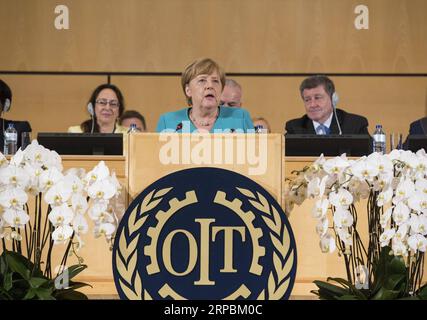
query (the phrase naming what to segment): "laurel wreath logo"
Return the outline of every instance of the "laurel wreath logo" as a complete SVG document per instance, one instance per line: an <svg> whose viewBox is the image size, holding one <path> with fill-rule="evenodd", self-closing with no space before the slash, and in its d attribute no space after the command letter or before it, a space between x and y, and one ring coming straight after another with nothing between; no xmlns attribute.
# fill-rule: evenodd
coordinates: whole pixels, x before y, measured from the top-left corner
<svg viewBox="0 0 427 320"><path fill-rule="evenodd" d="M282 223L281 216L275 207L270 205L266 198L258 192L256 196L251 190L241 188L237 188L237 190L247 197L252 206L266 214L261 216L270 230L270 237L275 250L273 254L273 261L274 269L270 274L268 279L267 294L267 298L271 300L277 300L282 298L290 284L292 267L295 259L295 252L294 248L290 248L290 238L289 240L290 231L286 224ZM265 300L266 298L265 289L257 296L257 300Z"/></svg>
<svg viewBox="0 0 427 320"><path fill-rule="evenodd" d="M270 231L270 237L274 247L273 258L274 269L269 274L267 287L258 295L257 300L262 300L269 299L276 300L281 299L289 287L291 278L290 274L294 263L296 253L294 249L290 247L290 241L289 237L290 233L286 224L282 223L282 219L276 208L270 205L265 197L257 191L255 195L251 190L241 188L237 188L240 193L247 197L252 206L265 214L261 215ZM143 284L136 267L138 258L137 251L137 246L139 239L138 231L144 224L148 216L148 212L160 204L164 197L173 188L165 188L157 191L153 189L143 200L139 206L136 206L129 216L127 225L122 230L119 241L119 245L116 254L116 268L120 276L119 281L119 285L127 298L131 300L152 299L149 293L143 289Z"/></svg>
<svg viewBox="0 0 427 320"><path fill-rule="evenodd" d="M148 212L156 207L163 199L163 197L173 188L165 188L157 191L153 189L143 200L140 205L135 207L129 217L127 225L123 228L120 236L118 249L116 252L116 264L117 270L120 276L119 285L129 300L140 300L142 299L149 300L152 298L147 291L143 291L142 281L138 273L136 268L138 256L136 253L139 238L139 234L134 235L144 224L148 216ZM126 233L130 234L126 240Z"/></svg>

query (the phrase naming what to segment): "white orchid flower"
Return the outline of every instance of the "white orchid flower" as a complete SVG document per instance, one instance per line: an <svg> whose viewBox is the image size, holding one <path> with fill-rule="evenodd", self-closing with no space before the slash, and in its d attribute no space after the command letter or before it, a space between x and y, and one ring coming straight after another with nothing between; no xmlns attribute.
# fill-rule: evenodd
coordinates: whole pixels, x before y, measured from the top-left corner
<svg viewBox="0 0 427 320"><path fill-rule="evenodd" d="M93 199L103 200L107 200L111 198L115 195L117 190L113 184L109 181L105 179L106 180L100 180L93 183L88 189L88 196Z"/></svg>
<svg viewBox="0 0 427 320"><path fill-rule="evenodd" d="M426 194L427 196L427 179L423 178L422 178L415 181L415 187L416 191L418 191Z"/></svg>
<svg viewBox="0 0 427 320"><path fill-rule="evenodd" d="M3 168L7 167L8 165L8 161L4 155L4 154L0 152L0 169Z"/></svg>
<svg viewBox="0 0 427 320"><path fill-rule="evenodd" d="M99 220L99 219L103 212L107 211L108 207L108 203L105 201L97 201L97 202L93 204L88 213L90 218L95 221Z"/></svg>
<svg viewBox="0 0 427 320"><path fill-rule="evenodd" d="M388 226L391 219L392 214L394 207L389 207L380 217L380 224L384 230L387 226Z"/></svg>
<svg viewBox="0 0 427 320"><path fill-rule="evenodd" d="M411 234L413 234L418 233L423 235L427 235L427 216L423 214L419 215L413 214L411 214L411 219L410 217L409 223L411 230Z"/></svg>
<svg viewBox="0 0 427 320"><path fill-rule="evenodd" d="M393 163L391 159L385 155L384 155L377 153L372 153L372 154L368 156L368 161L377 167L378 171L378 175L382 177L389 177L393 172Z"/></svg>
<svg viewBox="0 0 427 320"><path fill-rule="evenodd" d="M342 207L337 207L336 211L334 212L333 217L334 224L337 228L350 227L353 225L354 220L352 215L349 210L341 208Z"/></svg>
<svg viewBox="0 0 427 320"><path fill-rule="evenodd" d="M410 216L410 211L409 207L404 204L403 202L399 202L394 208L392 216L395 223L399 226L407 222Z"/></svg>
<svg viewBox="0 0 427 320"><path fill-rule="evenodd" d="M76 234L86 234L88 230L89 227L88 226L87 220L85 218L82 214L78 214L74 217L73 221L72 226L73 224L73 228Z"/></svg>
<svg viewBox="0 0 427 320"><path fill-rule="evenodd" d="M380 239L379 237L381 247L383 247L389 245L390 240L393 238L396 232L395 229L391 228L391 229L386 230L380 235Z"/></svg>
<svg viewBox="0 0 427 320"><path fill-rule="evenodd" d="M10 165L18 167L21 165L24 159L24 152L19 148L16 153L12 156L10 161Z"/></svg>
<svg viewBox="0 0 427 320"><path fill-rule="evenodd" d="M9 165L9 166L1 168L0 171L0 184L9 185L9 184L18 187L25 189L27 185L29 182L29 176L28 176L23 168L14 166L13 165Z"/></svg>
<svg viewBox="0 0 427 320"><path fill-rule="evenodd" d="M34 166L28 162L24 164L23 169L25 173L29 180L27 185L25 189L28 194L35 196L40 192L39 183L39 177L43 171L43 168Z"/></svg>
<svg viewBox="0 0 427 320"><path fill-rule="evenodd" d="M97 181L106 179L109 175L109 170L104 161L100 161L94 168L94 169L87 173L85 178L84 179L86 183L86 184L90 185Z"/></svg>
<svg viewBox="0 0 427 320"><path fill-rule="evenodd" d="M4 227L5 223L3 219L0 216L0 239L4 238L5 235L5 231Z"/></svg>
<svg viewBox="0 0 427 320"><path fill-rule="evenodd" d="M393 191L391 187L390 187L386 189L386 190L379 193L377 199L377 205L378 207L382 207L383 206L391 201L393 195Z"/></svg>
<svg viewBox="0 0 427 320"><path fill-rule="evenodd" d="M69 184L71 187L71 189L74 194L81 193L83 192L84 186L82 181L77 175L72 172L68 172L65 176L64 179L68 185Z"/></svg>
<svg viewBox="0 0 427 320"><path fill-rule="evenodd" d="M88 203L86 199L83 195L79 194L73 194L71 197L71 204L72 208L76 214L83 214L87 211L88 207Z"/></svg>
<svg viewBox="0 0 427 320"><path fill-rule="evenodd" d="M329 222L327 218L322 218L324 219L319 219L319 220L316 226L316 231L319 236L320 237L324 237L326 234L328 230Z"/></svg>
<svg viewBox="0 0 427 320"><path fill-rule="evenodd" d="M427 245L427 240L423 235L419 234L412 234L408 239L408 245L413 252L416 253L417 251L424 252L426 251Z"/></svg>
<svg viewBox="0 0 427 320"><path fill-rule="evenodd" d="M346 247L349 247L353 245L353 242L352 237L347 228L344 228L336 227L335 230L340 240L344 243Z"/></svg>
<svg viewBox="0 0 427 320"><path fill-rule="evenodd" d="M369 158L368 158L355 162L353 166L352 167L352 173L358 178L362 180L372 181L374 177L376 177L379 173L379 171L376 163Z"/></svg>
<svg viewBox="0 0 427 320"><path fill-rule="evenodd" d="M69 239L72 235L73 233L73 229L71 226L67 225L61 225L56 228L52 234L52 240L53 238L55 244L58 244L63 243Z"/></svg>
<svg viewBox="0 0 427 320"><path fill-rule="evenodd" d="M44 147L43 146L38 144L37 140L33 140L30 145L27 146L24 152L25 154L24 156L26 160L27 161L34 165L41 166L43 166L46 161L47 155L48 157L49 150Z"/></svg>
<svg viewBox="0 0 427 320"><path fill-rule="evenodd" d="M395 256L399 256L406 257L408 253L407 249L407 245L406 245L401 241L400 241L395 238L393 238L392 241L392 249L393 253Z"/></svg>
<svg viewBox="0 0 427 320"><path fill-rule="evenodd" d="M401 152L400 158L399 160L405 163L406 166L413 170L419 165L419 160L417 156L413 152L409 151L405 151Z"/></svg>
<svg viewBox="0 0 427 320"><path fill-rule="evenodd" d="M427 194L421 191L416 191L409 197L408 202L408 206L413 210L419 212L427 212Z"/></svg>
<svg viewBox="0 0 427 320"><path fill-rule="evenodd" d="M112 235L115 230L115 226L111 223L102 223L98 225L97 225L94 230L95 234L95 237L105 236L108 239L110 239Z"/></svg>
<svg viewBox="0 0 427 320"><path fill-rule="evenodd" d="M325 191L326 183L328 176L324 176L321 180L319 177L314 178L313 180L309 181L307 188L307 197L321 197L323 196Z"/></svg>
<svg viewBox="0 0 427 320"><path fill-rule="evenodd" d="M345 170L345 169L349 167L349 163L346 157L345 156L343 157L336 157L332 159L326 160L323 166L324 171L331 175L342 175Z"/></svg>
<svg viewBox="0 0 427 320"><path fill-rule="evenodd" d="M53 206L57 206L67 202L70 198L72 193L71 184L67 183L67 181L65 180L60 180L55 184L51 187L48 190L45 194L44 199L47 203Z"/></svg>
<svg viewBox="0 0 427 320"><path fill-rule="evenodd" d="M329 203L330 202L326 199L321 199L316 201L312 211L312 215L314 218L321 219L325 217L328 209Z"/></svg>
<svg viewBox="0 0 427 320"><path fill-rule="evenodd" d="M403 151L404 150L395 149L393 149L390 153L385 155L390 161L397 160L401 161L400 160L401 155Z"/></svg>
<svg viewBox="0 0 427 320"><path fill-rule="evenodd" d="M56 167L53 167L49 169L44 171L40 174L39 181L39 187L42 192L46 191L55 184L59 181L63 179L63 175L62 174Z"/></svg>
<svg viewBox="0 0 427 320"><path fill-rule="evenodd" d="M3 190L0 193L0 205L5 208L13 208L18 209L23 207L28 200L28 195L20 188L10 187Z"/></svg>
<svg viewBox="0 0 427 320"><path fill-rule="evenodd" d="M412 195L415 191L415 184L409 179L403 179L399 184L396 189L395 197L393 199L393 203L396 204L399 202L404 200L412 196Z"/></svg>
<svg viewBox="0 0 427 320"><path fill-rule="evenodd" d="M50 150L45 160L44 165L46 167L49 169L56 168L60 171L62 172L63 168L62 164L62 160L58 153L56 151L52 150Z"/></svg>
<svg viewBox="0 0 427 320"><path fill-rule="evenodd" d="M335 251L336 247L336 245L334 237L328 233L325 236L320 238L320 240L319 244L322 252L325 253L331 253Z"/></svg>
<svg viewBox="0 0 427 320"><path fill-rule="evenodd" d="M342 207L346 208L353 203L353 198L352 194L348 191L342 188L337 191L339 192L331 192L329 195L329 199L330 203L336 207Z"/></svg>
<svg viewBox="0 0 427 320"><path fill-rule="evenodd" d="M54 207L48 216L49 220L55 227L67 225L71 223L74 217L74 213L73 212L66 203L63 203L62 205Z"/></svg>
<svg viewBox="0 0 427 320"><path fill-rule="evenodd" d="M21 208L6 208L3 214L3 218L4 220L9 226L17 228L21 228L25 226L28 222L30 218L28 214Z"/></svg>
<svg viewBox="0 0 427 320"><path fill-rule="evenodd" d="M409 224L407 223L403 223L405 224L400 225L397 231L394 236L394 239L397 239L399 241L403 241L405 240L409 230Z"/></svg>

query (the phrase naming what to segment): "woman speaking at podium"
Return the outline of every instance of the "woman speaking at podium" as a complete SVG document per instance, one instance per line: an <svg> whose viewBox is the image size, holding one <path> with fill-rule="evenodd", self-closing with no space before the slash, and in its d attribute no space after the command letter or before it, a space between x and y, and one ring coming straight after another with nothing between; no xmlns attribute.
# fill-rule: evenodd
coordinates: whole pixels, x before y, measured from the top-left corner
<svg viewBox="0 0 427 320"><path fill-rule="evenodd" d="M87 108L91 118L81 123L81 125L69 127L67 132L74 133L126 133L128 129L122 126L117 123L118 119L122 114L125 108L123 95L116 85L108 84L102 84L95 89L92 94L89 102Z"/></svg>
<svg viewBox="0 0 427 320"><path fill-rule="evenodd" d="M182 88L187 99L187 103L190 107L161 115L157 125L156 131L159 132L165 131L170 132L189 133L193 131L218 133L223 132L246 132L250 129L253 130L254 128L250 115L245 109L220 106L220 99L225 81L225 74L218 64L214 61L208 58L203 58L195 61L186 67L182 74L181 81Z"/></svg>

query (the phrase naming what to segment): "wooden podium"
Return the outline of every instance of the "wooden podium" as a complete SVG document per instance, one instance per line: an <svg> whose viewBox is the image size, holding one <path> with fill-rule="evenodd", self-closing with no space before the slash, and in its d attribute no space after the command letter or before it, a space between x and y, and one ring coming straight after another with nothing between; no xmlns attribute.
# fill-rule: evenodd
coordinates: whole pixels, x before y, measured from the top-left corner
<svg viewBox="0 0 427 320"><path fill-rule="evenodd" d="M152 183L170 173L181 170L194 167L216 167L230 170L247 176L261 185L281 204L282 200L282 185L284 181L283 164L283 135L277 134L254 134L250 135L240 134L174 134L136 133L125 137L125 157L99 157L88 159L84 157L70 157L64 158L64 167L82 167L90 169L86 162L90 162L92 168L99 160L105 160L108 166L113 166L127 194L127 207L137 195ZM110 248L104 239L94 239L91 234L87 234L84 238L86 245L80 253L88 267L78 279L84 282L90 283L93 288L83 288L82 291L92 297L118 298L112 274L112 260Z"/></svg>

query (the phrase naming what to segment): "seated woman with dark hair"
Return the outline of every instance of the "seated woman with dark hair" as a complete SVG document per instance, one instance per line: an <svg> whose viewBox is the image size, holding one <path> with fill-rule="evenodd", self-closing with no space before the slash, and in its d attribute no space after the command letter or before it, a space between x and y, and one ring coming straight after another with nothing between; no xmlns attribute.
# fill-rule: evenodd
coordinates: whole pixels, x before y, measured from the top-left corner
<svg viewBox="0 0 427 320"><path fill-rule="evenodd" d="M225 74L216 62L208 58L204 58L195 61L186 67L181 78L181 85L190 107L161 115L156 130L158 132L164 131L173 132L192 132L196 131L203 132L246 132L254 129L249 112L242 108L233 108L220 106L220 99L225 81Z"/></svg>
<svg viewBox="0 0 427 320"><path fill-rule="evenodd" d="M22 144L21 137L22 132L32 132L32 130L29 121L23 121L7 120L2 117L3 112L7 112L10 110L12 101L12 92L10 88L4 81L0 80L0 111L1 115L0 120L0 145L1 147L0 152L4 153L3 152L4 138L4 132L8 127L11 122L17 131L18 137L17 148L20 148Z"/></svg>
<svg viewBox="0 0 427 320"><path fill-rule="evenodd" d="M69 127L67 132L74 133L126 133L127 129L117 123L119 117L123 114L125 107L123 96L119 88L111 84L102 84L94 90L91 96L87 108L92 118L83 122L81 125Z"/></svg>

